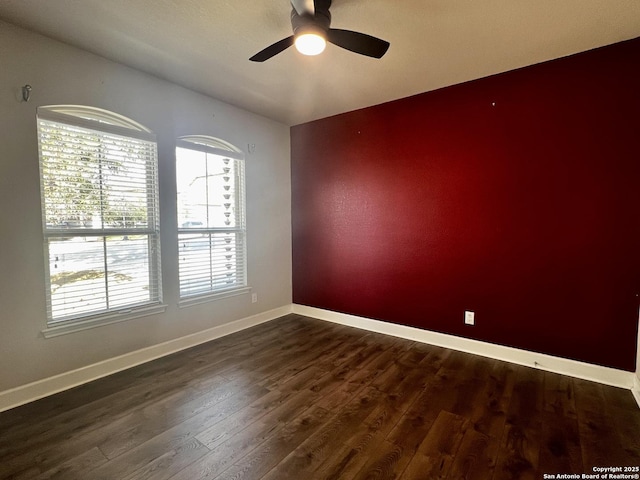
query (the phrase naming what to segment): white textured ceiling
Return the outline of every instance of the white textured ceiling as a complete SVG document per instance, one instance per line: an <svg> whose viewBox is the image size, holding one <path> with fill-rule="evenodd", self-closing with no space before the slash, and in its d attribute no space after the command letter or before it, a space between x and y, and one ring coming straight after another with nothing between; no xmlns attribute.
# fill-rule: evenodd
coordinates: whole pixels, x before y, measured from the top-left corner
<svg viewBox="0 0 640 480"><path fill-rule="evenodd" d="M282 0L0 0L0 18L284 123L292 125L424 92L640 36L640 0L334 0L331 10L333 18L332 27L359 31L388 40L391 46L386 56L379 60L357 55L331 45L319 57L304 57L291 48L262 64L248 61L249 57L268 45L291 34L289 1Z"/></svg>

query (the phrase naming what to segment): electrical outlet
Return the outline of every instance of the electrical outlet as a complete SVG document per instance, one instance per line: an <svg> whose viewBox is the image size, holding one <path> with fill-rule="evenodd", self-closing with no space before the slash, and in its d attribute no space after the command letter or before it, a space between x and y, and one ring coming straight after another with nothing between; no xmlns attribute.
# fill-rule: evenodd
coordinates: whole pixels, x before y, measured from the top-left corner
<svg viewBox="0 0 640 480"><path fill-rule="evenodd" d="M464 321L466 325L475 325L475 312L473 311L465 311L465 314Z"/></svg>
<svg viewBox="0 0 640 480"><path fill-rule="evenodd" d="M252 293L251 298L252 303L257 303L258 299L258 297L257 293Z"/></svg>

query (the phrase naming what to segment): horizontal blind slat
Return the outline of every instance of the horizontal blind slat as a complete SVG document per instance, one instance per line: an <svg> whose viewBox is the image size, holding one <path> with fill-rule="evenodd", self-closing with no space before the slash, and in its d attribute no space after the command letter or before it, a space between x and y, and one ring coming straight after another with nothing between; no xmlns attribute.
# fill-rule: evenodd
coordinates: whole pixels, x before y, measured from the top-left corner
<svg viewBox="0 0 640 480"><path fill-rule="evenodd" d="M176 159L178 218L180 295L185 296L208 293L246 285L245 227L244 210L244 165L242 153L227 151L223 142L203 136L186 137L177 142Z"/></svg>
<svg viewBox="0 0 640 480"><path fill-rule="evenodd" d="M115 311L127 307L147 305L160 302L157 170L157 149L153 135L124 128L84 119L49 113L38 116L38 126L43 214L43 227L47 249L49 253L48 308L49 325L85 316Z"/></svg>

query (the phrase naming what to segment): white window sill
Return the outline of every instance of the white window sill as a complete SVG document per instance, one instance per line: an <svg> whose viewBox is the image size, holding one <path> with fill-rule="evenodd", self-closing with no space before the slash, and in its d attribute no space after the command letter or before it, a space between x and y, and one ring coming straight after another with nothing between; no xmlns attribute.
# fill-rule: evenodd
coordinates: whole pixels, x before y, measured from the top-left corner
<svg viewBox="0 0 640 480"><path fill-rule="evenodd" d="M246 294L252 291L251 287L240 287L223 291L191 296L180 299L178 304L179 308L183 308L210 302Z"/></svg>
<svg viewBox="0 0 640 480"><path fill-rule="evenodd" d="M166 310L167 305L160 304L146 307L126 310L119 312L115 312L88 318L65 322L63 324L50 327L42 330L44 338L51 338L67 334L125 321L146 316L162 313Z"/></svg>

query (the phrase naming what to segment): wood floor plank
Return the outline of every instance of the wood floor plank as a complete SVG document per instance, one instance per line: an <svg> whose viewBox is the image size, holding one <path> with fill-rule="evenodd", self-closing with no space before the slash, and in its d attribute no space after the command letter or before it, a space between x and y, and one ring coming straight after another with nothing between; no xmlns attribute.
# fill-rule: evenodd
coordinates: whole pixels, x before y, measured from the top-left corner
<svg viewBox="0 0 640 480"><path fill-rule="evenodd" d="M564 417L576 419L577 417L575 399L574 383L572 378L551 372L544 372L544 410L555 415L561 415Z"/></svg>
<svg viewBox="0 0 640 480"><path fill-rule="evenodd" d="M173 383L168 377L153 381L141 381L137 387L130 387L126 389L126 394L118 392L110 394L107 399L94 401L82 407L71 408L68 412L63 412L58 414L52 413L51 417L38 421L30 418L23 423L22 428L4 431L0 433L0 455L6 458L10 457L14 452L37 448L41 445L56 441L56 437L63 437L72 432L90 430L105 422L111 423L116 415L123 416L141 406L147 405L166 395L171 395L188 388L188 382L178 374L172 378L182 379ZM48 407L48 399L43 399L43 408ZM119 404L118 412L113 411L113 404ZM21 441L14 441L17 437ZM86 385L86 389L92 388Z"/></svg>
<svg viewBox="0 0 640 480"><path fill-rule="evenodd" d="M239 360L233 358L219 359L217 363L208 358L209 363L203 366L198 361L196 365L181 366L180 354L173 359L177 362L175 366L164 368L159 374L157 363L164 365L168 360L164 359L148 364L149 374L142 373L138 376L141 380L139 384L128 388L123 392L114 392L106 398L51 417L43 422L27 421L20 433L4 431L0 432L0 453L13 467L31 463L31 452L40 446L65 438L72 432L76 437L82 433L87 434L106 425L108 430L118 419L123 423L131 423L127 416L157 402L161 402L165 397L183 393L192 385L196 384L201 388L208 388L211 377L205 374L215 365L225 361L232 363ZM221 377L215 375L212 380L228 382ZM72 450L68 456L73 457L78 453ZM120 408L114 412L113 407L116 403ZM12 453L16 451L20 453L17 457ZM47 404L49 399L45 399L42 403ZM3 441L8 437L12 441ZM14 441L18 437L22 441ZM56 460L61 452L57 452ZM250 355L245 351L243 355ZM116 379L121 377L117 374Z"/></svg>
<svg viewBox="0 0 640 480"><path fill-rule="evenodd" d="M541 445L539 463L539 474L558 472L585 472L582 457L575 399L574 384L572 378L549 372L544 372L544 403L542 419Z"/></svg>
<svg viewBox="0 0 640 480"><path fill-rule="evenodd" d="M606 403L606 411L614 430L618 436L620 444L625 454L626 466L640 466L640 416L637 415L638 409L638 405L630 391L619 388L608 387L603 389L604 396Z"/></svg>
<svg viewBox="0 0 640 480"><path fill-rule="evenodd" d="M69 416L73 410L79 408L85 410L90 409L93 402L103 402L109 397L122 395L122 391L132 387L138 389L145 384L145 377L150 382L156 382L155 373L172 369L180 369L180 363L174 363L174 359L180 356L182 352L171 356L161 358L149 364L139 366L111 375L108 382L95 381L56 394L2 413L2 424L3 428L0 432L0 447L4 442L4 438L9 435L22 435L25 429L44 422L50 421L58 415Z"/></svg>
<svg viewBox="0 0 640 480"><path fill-rule="evenodd" d="M308 388L297 385L293 388L284 384L281 391L277 390L272 391L236 413L227 417L221 422L201 432L196 438L209 448L213 449L224 443L235 435L246 436L244 429L249 427L254 422L259 421L263 423L278 423L282 424L299 415L312 406L317 404L317 400L325 393L329 393L331 388L329 384L325 384L326 392L322 388L318 389L312 388L313 377L307 383Z"/></svg>
<svg viewBox="0 0 640 480"><path fill-rule="evenodd" d="M221 468L225 467L238 456L252 447L257 447L267 436L276 434L277 430L269 430L268 426L279 423L283 423L287 417L295 417L298 413L314 404L318 405L317 398L328 395L342 383L343 379L336 379L335 373L323 373L319 379L317 375L318 367L313 367L301 373L301 378L292 377L281 383L281 388L287 391L277 396L272 392L259 401L214 427L202 433L197 438L205 443L209 448L215 448L214 452L181 473L177 478L212 478L219 474ZM252 418L260 418L259 424L250 426L243 431L241 425L246 426ZM244 440L239 443L232 437L241 430L239 438L248 438L253 439L248 442ZM254 409L259 408L264 412L270 410L268 414L261 417ZM274 401L267 403L262 401L274 396ZM274 404L279 403L283 397L287 401L272 408ZM297 394L290 398L291 393ZM296 403L298 408L294 407Z"/></svg>
<svg viewBox="0 0 640 480"><path fill-rule="evenodd" d="M236 434L225 436L217 442L209 444L211 452L178 473L174 478L187 480L215 478L222 474L263 444L283 431L287 425L299 418L306 418L304 415L311 411L312 416L317 411L324 415L325 411L313 406L314 392L308 390L288 397L287 400L256 420L251 422Z"/></svg>
<svg viewBox="0 0 640 480"><path fill-rule="evenodd" d="M573 472L586 472L584 467L580 445L580 439L578 422L576 418L565 417L553 415L546 412L543 415L542 431L540 436L541 440L538 470L541 475L545 473L562 472L568 473Z"/></svg>
<svg viewBox="0 0 640 480"><path fill-rule="evenodd" d="M218 411L230 411L245 403L246 398L250 399L268 391L257 385L251 385L241 379L233 381L217 381L210 384L208 389L201 392L193 393L186 399L182 394L166 398L136 412L133 418L128 418L125 425L119 425L118 431L113 432L98 444L101 450L109 459L114 458L158 435L197 416L204 411L210 411L214 405Z"/></svg>
<svg viewBox="0 0 640 480"><path fill-rule="evenodd" d="M509 407L514 386L517 375L517 369L514 365L503 362L496 362L490 375L486 380L484 391L475 400L470 418L474 429L479 432L494 438L501 438L507 418L507 412Z"/></svg>
<svg viewBox="0 0 640 480"><path fill-rule="evenodd" d="M261 479L295 448L316 431L321 428L328 415L327 411L318 407L312 407L303 415L288 423L285 427L220 475L215 479L252 480Z"/></svg>
<svg viewBox="0 0 640 480"><path fill-rule="evenodd" d="M474 372L470 367L472 360L471 356L457 352L452 352L447 358L436 373L431 372L426 374L425 387L415 403L397 425L389 434L388 439L408 451L416 451L442 410L457 410L466 412L473 409L473 402L466 403L468 391L471 386L479 391L481 386L474 378Z"/></svg>
<svg viewBox="0 0 640 480"><path fill-rule="evenodd" d="M150 461L128 475L123 477L112 477L124 480L167 480L188 466L192 464L210 452L209 449L193 438L190 438L165 453Z"/></svg>
<svg viewBox="0 0 640 480"><path fill-rule="evenodd" d="M462 441L454 459L447 477L448 480L484 480L491 479L494 474L499 448L499 439L468 427L464 434Z"/></svg>
<svg viewBox="0 0 640 480"><path fill-rule="evenodd" d="M150 439L145 442L130 449L97 468L81 472L80 478L90 478L94 480L108 480L116 478L123 478L166 454L170 454L174 449L183 450L185 442L194 442L194 437L204 429L220 421L228 415L241 408L252 401L257 397L265 394L265 390L256 386L222 402L221 402Z"/></svg>
<svg viewBox="0 0 640 480"><path fill-rule="evenodd" d="M0 414L0 479L137 480L258 479L262 480L383 479L539 479L544 473L589 474L593 465L640 465L640 411L630 391L612 387L296 315L289 315Z"/></svg>
<svg viewBox="0 0 640 480"><path fill-rule="evenodd" d="M343 444L338 448L333 448L331 453L325 457L319 467L313 471L312 478L330 479L353 478L365 465L379 444L384 442L386 436L410 407L415 402L422 390L422 373L416 369L408 369L401 379L395 372L392 376L387 376L392 382L382 384L377 382L386 375L379 376L370 386L375 388L383 393L370 414L354 429L344 437ZM395 370L396 365L392 365L388 370Z"/></svg>
<svg viewBox="0 0 640 480"><path fill-rule="evenodd" d="M199 395L190 389L178 390L172 395L152 404L144 403L139 410L134 410L123 416L118 411L114 412L113 421L98 428L80 429L69 437L58 434L53 437L60 439L45 444L39 449L28 448L19 455L9 458L0 468L0 472L17 472L29 466L36 465L43 471L50 469L57 463L66 461L85 451L88 445L99 446L108 458L114 458L160 433L166 432L168 428L179 423L181 419L190 420L200 412L209 410L214 413L213 418L219 417L230 409L238 408L244 398L251 398L258 394L263 394L266 390L258 386L250 386L237 390L220 385L206 395ZM153 414L159 412L164 415L155 418Z"/></svg>
<svg viewBox="0 0 640 480"><path fill-rule="evenodd" d="M28 470L13 477L17 480L21 478L27 478L40 480L51 479L59 479L63 480L76 478L79 472L89 469L95 468L109 461L97 447L94 447L89 450L65 462L61 463L50 469L36 476L33 471Z"/></svg>
<svg viewBox="0 0 640 480"><path fill-rule="evenodd" d="M332 372L326 377L322 378L326 382L332 382L336 388L332 391L330 395L326 395L319 399L317 405L329 411L338 412L356 396L362 392L370 383L374 379L380 374L380 370L375 370L371 371L367 369L352 371L341 370Z"/></svg>
<svg viewBox="0 0 640 480"><path fill-rule="evenodd" d="M272 376L279 377L283 369L294 370L300 365L305 365L312 361L315 357L327 355L338 355L340 346L344 348L348 344L347 339L327 331L323 333L314 331L312 335L307 332L300 338L296 335L295 339L283 343L273 348L258 352L251 355L239 362L231 362L228 368L219 370L219 374L231 379L239 376L243 378L251 378L269 387ZM305 364L305 358L299 359L305 355L311 355Z"/></svg>
<svg viewBox="0 0 640 480"><path fill-rule="evenodd" d="M541 371L526 367L517 367L518 376L513 390L507 415L507 420L502 437L499 457L493 479L498 480L514 479L531 480L537 480L542 431L542 418L544 375Z"/></svg>
<svg viewBox="0 0 640 480"><path fill-rule="evenodd" d="M322 464L313 474L312 478L329 479L354 478L368 462L370 456L374 455L379 445L385 442L385 438L406 412L417 399L422 390L421 383L422 374L417 370L411 370L403 378L380 389L384 394L377 403L376 407L369 415L344 441L344 445L336 449L329 456L325 458Z"/></svg>
<svg viewBox="0 0 640 480"><path fill-rule="evenodd" d="M639 426L638 414L623 415L613 406L605 391L620 390L583 380L574 379L581 450L585 469L591 471L592 467L607 465L625 466L638 465L640 462L633 446L637 444L638 431L632 428L636 432L629 437L625 427L622 426L625 438L621 437L621 432L616 428L623 424ZM606 442L601 439L607 438Z"/></svg>
<svg viewBox="0 0 640 480"><path fill-rule="evenodd" d="M372 387L368 387L342 408L339 414L329 417L321 428L302 443L291 450L275 470L265 477L265 479L281 480L298 478L316 470L329 458L334 449L344 445L346 441L343 437L350 434L358 428L378 405L377 400L384 396L382 392Z"/></svg>
<svg viewBox="0 0 640 480"><path fill-rule="evenodd" d="M6 454L2 449L5 437L11 435L14 440L16 436L36 437L23 429L41 430L44 422L63 424L67 424L69 418L83 418L87 411L94 412L103 405L110 407L116 402L125 409L125 402L139 391L144 390L144 395L149 395L155 386L169 384L166 379L176 379L181 382L185 381L185 372L193 372L199 374L198 365L203 364L210 368L217 360L228 360L231 355L248 354L248 347L263 349L270 346L264 342L265 335L271 331L271 341L281 341L283 333L293 329L309 328L307 322L299 322L299 316L290 315L278 320L277 324L265 323L253 328L251 334L242 331L217 340L215 349L211 349L210 345L198 346L109 376L109 382L96 381L2 413L2 430L0 430L0 454ZM188 357L201 350L215 357L204 359L200 353L195 366L185 361ZM311 323L326 325L326 322L315 320ZM132 403L140 403L140 398L132 398ZM192 378L200 378L196 374ZM15 441L8 443L14 445Z"/></svg>
<svg viewBox="0 0 640 480"><path fill-rule="evenodd" d="M463 417L441 410L429 431L406 468L400 478L404 480L429 479L446 479L453 464L453 460L459 448L469 421Z"/></svg>
<svg viewBox="0 0 640 480"><path fill-rule="evenodd" d="M413 457L414 453L408 453L399 446L385 439L377 444L375 449L370 453L366 463L362 467L354 476L352 480L397 480L406 468Z"/></svg>

